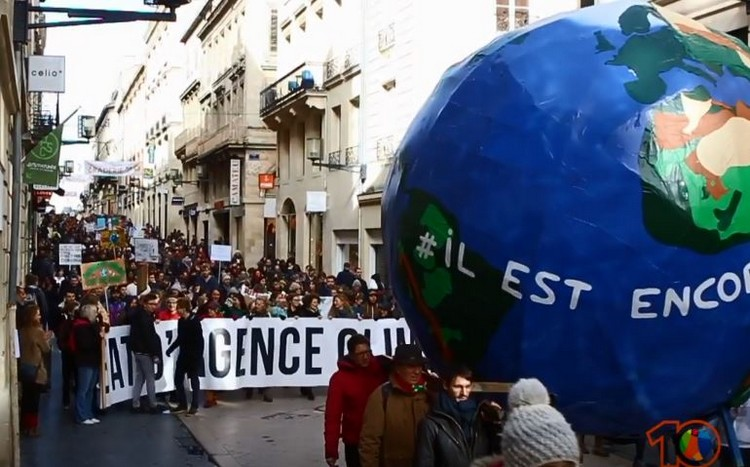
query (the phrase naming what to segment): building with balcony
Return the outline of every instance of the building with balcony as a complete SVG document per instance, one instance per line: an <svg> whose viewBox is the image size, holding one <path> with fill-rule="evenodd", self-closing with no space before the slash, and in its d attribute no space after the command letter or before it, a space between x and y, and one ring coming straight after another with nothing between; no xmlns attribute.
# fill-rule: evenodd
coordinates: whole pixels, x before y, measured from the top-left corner
<svg viewBox="0 0 750 467"><path fill-rule="evenodd" d="M92 142L96 161L122 161L122 127L120 123L120 115L117 111L116 104L118 94L115 90L109 103L104 106L95 122L95 134ZM118 196L120 187L125 188L124 181L107 177L96 177L92 184L90 201L94 211L106 214L114 214L123 212L124 207L122 198Z"/></svg>
<svg viewBox="0 0 750 467"><path fill-rule="evenodd" d="M259 92L275 70L276 56L276 2L265 0L225 0L206 2L193 18L181 39L186 51L187 74L180 92L184 125L175 141L175 153L182 164L182 185L176 190L186 198L182 213L183 225L191 239L225 243L244 253L246 261L257 261L268 252L268 244L274 245L273 228L268 226L263 217L264 201L258 186L258 175L275 171L275 134L266 127L260 117Z"/></svg>
<svg viewBox="0 0 750 467"><path fill-rule="evenodd" d="M143 168L146 151L146 104L145 67L141 62L130 69L123 71L123 80L117 95L115 107L121 132L120 149L117 154L122 161L139 162ZM149 222L147 215L150 211L151 198L147 201L146 192L147 180L153 180L153 171L143 170L143 177L124 178L118 182L126 187L125 193L118 193L118 203L122 203L122 213L132 219L135 225L144 225Z"/></svg>
<svg viewBox="0 0 750 467"><path fill-rule="evenodd" d="M351 2L335 0L289 0L279 10L278 74L260 95L260 110L264 122L278 134L278 188L272 194L277 216L277 256L296 258L298 263L336 274L346 262L361 267L367 278L376 271L386 278L381 230L380 200L392 157L407 127L446 69L492 39L497 34L521 27L534 20L559 12L578 8L577 0L549 2L529 0L479 0L471 2L421 2L413 0L394 0ZM425 53L437 49L441 53Z"/></svg>

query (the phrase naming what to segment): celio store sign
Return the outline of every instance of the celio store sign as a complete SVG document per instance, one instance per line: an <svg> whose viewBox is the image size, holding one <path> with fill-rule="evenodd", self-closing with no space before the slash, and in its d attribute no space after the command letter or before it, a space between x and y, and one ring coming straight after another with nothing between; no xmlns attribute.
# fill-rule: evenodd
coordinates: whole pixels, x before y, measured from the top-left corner
<svg viewBox="0 0 750 467"><path fill-rule="evenodd" d="M34 55L28 57L28 91L33 92L40 92L65 93L65 56L54 56Z"/></svg>

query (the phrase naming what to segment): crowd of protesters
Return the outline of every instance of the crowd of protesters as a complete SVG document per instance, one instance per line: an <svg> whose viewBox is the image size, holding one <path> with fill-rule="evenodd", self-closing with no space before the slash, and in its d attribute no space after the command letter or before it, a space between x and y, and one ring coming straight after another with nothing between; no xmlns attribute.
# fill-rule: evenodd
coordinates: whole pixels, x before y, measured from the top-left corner
<svg viewBox="0 0 750 467"><path fill-rule="evenodd" d="M509 392L507 413L495 402L477 399L473 393L474 380L471 370L459 367L439 375L427 371L428 363L417 344L403 344L397 347L392 359L373 355L367 337L357 334L347 341L348 354L339 363L339 369L330 379L326 405L324 431L326 463L331 466L339 465L339 440L343 441L344 460L347 467L499 467L574 467L583 462L578 438L563 416L552 405L550 396L543 384L535 379L521 379Z"/></svg>
<svg viewBox="0 0 750 467"><path fill-rule="evenodd" d="M24 433L37 436L39 399L50 387L48 376L51 372L50 345L53 335L61 354L63 406L70 408L72 395L76 421L85 425L98 423L95 390L102 360L101 341L111 325L131 325L129 347L135 366L135 386L131 409L137 412L162 413L163 406L158 403L154 387L154 362L162 357L163 350L154 330L154 323L178 319L179 353L176 378L188 378L196 390L198 369L202 366L203 342L194 325L201 320L215 318L248 319L268 317L281 319L305 317L363 319L386 319L400 317L400 313L379 274L364 279L360 270L347 264L335 275L297 265L294 258L282 259L263 258L255 264L246 264L242 252L235 252L229 265L210 260L210 246L205 240L188 242L179 230L163 236L150 225L136 226L124 216L68 215L51 212L43 217L37 229L36 248L31 273L26 278L24 286L17 288L17 317L21 347L19 375L23 382L22 405ZM60 266L59 244L82 244L81 263L88 263L123 258L127 271L127 283L116 287L84 290L78 266ZM138 288L138 269L132 239L136 237L158 240L161 262L149 264L147 286ZM197 390L189 407L181 384L176 384L177 411L197 412ZM203 405L209 409L218 403L218 392L206 390ZM259 390L265 402L274 401L269 387ZM331 300L330 310L322 314L321 301L326 297ZM300 388L301 394L312 400L315 396L311 388ZM141 405L140 392L145 384L148 405ZM245 391L248 398L253 397L253 389ZM173 345L165 353L170 354L176 349Z"/></svg>
<svg viewBox="0 0 750 467"><path fill-rule="evenodd" d="M52 344L61 350L62 396L65 409L73 408L73 420L82 425L96 425L101 411L97 388L103 356L102 342L111 325L130 325L129 350L132 354L135 377L131 411L138 413L197 413L199 404L199 372L203 365L204 342L201 320L215 318L247 319L270 318L391 319L402 315L378 273L364 279L360 270L347 264L335 275L297 265L293 257L285 260L265 258L249 266L238 251L224 267L210 259L209 246L205 241L189 241L177 230L163 238L149 224L139 230L125 217L101 219L96 216L71 216L52 213L45 215L38 230L36 255L23 287L17 289L17 321L19 330L22 432L28 436L39 436L39 399L50 387ZM327 395L324 432L326 462L332 466L339 462L339 442L343 440L345 464L349 467L429 467L448 466L571 467L582 463L581 443L561 414L553 408L546 388L537 380L520 380L510 392L506 412L495 403L474 398L472 372L460 367L440 375L431 373L419 347L411 343L398 346L392 358L373 355L366 337L358 334L347 341L348 354L338 362L339 369L331 378ZM82 244L82 263L123 258L127 269L127 284L106 289L84 289L78 267L59 266L58 249L60 243ZM178 350L172 405L162 404L155 390L154 363ZM137 283L138 267L130 239L136 235L157 240L162 261L149 266L146 285ZM163 350L154 324L178 319L176 340ZM121 235L114 246L102 241L102 230L118 231ZM204 391L204 407L209 408L219 403L217 391ZM270 388L261 388L263 401L273 402ZM321 300L329 296L331 308L322 313ZM314 400L312 388L299 388L302 395ZM192 394L189 401L183 383L187 378ZM145 384L147 396L145 405L140 394ZM253 389L246 389L246 397L253 397Z"/></svg>

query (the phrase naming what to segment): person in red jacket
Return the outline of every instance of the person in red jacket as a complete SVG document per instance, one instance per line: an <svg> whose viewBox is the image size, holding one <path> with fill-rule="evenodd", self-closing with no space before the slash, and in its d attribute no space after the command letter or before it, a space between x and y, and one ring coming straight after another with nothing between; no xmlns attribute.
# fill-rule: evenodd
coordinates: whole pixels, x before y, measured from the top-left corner
<svg viewBox="0 0 750 467"><path fill-rule="evenodd" d="M389 359L383 356L373 357L369 340L363 335L358 334L351 337L347 343L348 354L338 362L338 370L332 376L329 383L325 414L324 432L326 461L329 466L334 466L339 458L338 453L339 439L343 440L345 451L345 459L347 467L359 467L360 463L358 447L364 411L371 393L388 379L389 371Z"/></svg>

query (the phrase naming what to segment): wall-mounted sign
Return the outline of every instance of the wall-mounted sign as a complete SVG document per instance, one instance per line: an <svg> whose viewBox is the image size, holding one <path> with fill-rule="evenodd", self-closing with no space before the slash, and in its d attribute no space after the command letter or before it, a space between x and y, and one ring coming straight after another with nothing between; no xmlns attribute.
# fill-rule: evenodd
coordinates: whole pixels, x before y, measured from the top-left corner
<svg viewBox="0 0 750 467"><path fill-rule="evenodd" d="M230 181L229 204L231 206L237 206L241 205L241 183L242 179L241 168L241 159L230 159Z"/></svg>
<svg viewBox="0 0 750 467"><path fill-rule="evenodd" d="M264 190L272 190L275 186L275 181L276 173L264 173L262 174L258 174L258 183L259 189Z"/></svg>
<svg viewBox="0 0 750 467"><path fill-rule="evenodd" d="M180 196L173 196L171 200L171 205L176 206L180 206L184 205L184 201L185 201L184 197Z"/></svg>
<svg viewBox="0 0 750 467"><path fill-rule="evenodd" d="M28 57L28 91L33 92L40 92L65 93L65 56L54 56L34 55Z"/></svg>

